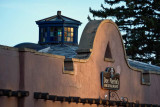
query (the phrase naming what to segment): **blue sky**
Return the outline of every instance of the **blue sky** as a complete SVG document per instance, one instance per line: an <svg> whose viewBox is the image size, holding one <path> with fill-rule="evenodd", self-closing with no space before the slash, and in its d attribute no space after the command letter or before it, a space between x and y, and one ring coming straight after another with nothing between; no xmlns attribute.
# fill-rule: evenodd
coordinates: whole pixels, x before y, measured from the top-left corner
<svg viewBox="0 0 160 107"><path fill-rule="evenodd" d="M0 33L1 31L0 38L0 45L14 46L15 45L24 42L28 42L37 43L38 41L38 27L35 22L35 21L51 16L56 15L58 10L62 11L62 15L78 20L82 22L82 24L79 28L79 40L81 35L84 28L88 21L87 18L88 15L92 16L89 12L89 7L91 7L94 9L100 9L101 2L102 3L104 3L104 0L0 0L0 27Z"/></svg>

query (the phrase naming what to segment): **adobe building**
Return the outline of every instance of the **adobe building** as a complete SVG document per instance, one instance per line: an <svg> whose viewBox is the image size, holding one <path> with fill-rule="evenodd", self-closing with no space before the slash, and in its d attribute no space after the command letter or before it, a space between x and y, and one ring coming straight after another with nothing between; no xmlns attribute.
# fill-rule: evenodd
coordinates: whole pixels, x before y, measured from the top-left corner
<svg viewBox="0 0 160 107"><path fill-rule="evenodd" d="M160 67L140 62L127 59L121 35L117 25L110 20L94 20L89 22L84 29L79 45L77 46L77 42L74 38L72 42L71 35L69 43L65 37L65 27L69 27L70 25L61 26L61 30L62 34L61 39L54 39L53 35L54 30L56 26L54 22L46 22L49 20L61 20L66 18L59 16L51 17L44 20L36 21L40 28L39 44L20 44L15 47L0 46L0 107L97 107L112 106L147 107L155 107L160 106ZM77 23L74 27L72 23L70 28L77 29L72 31L77 32L80 22L76 21L73 24ZM45 36L45 33L41 35L41 32L48 32ZM43 24L48 27L47 28L43 28ZM31 49L25 48L30 46ZM70 32L69 36L72 32Z"/></svg>

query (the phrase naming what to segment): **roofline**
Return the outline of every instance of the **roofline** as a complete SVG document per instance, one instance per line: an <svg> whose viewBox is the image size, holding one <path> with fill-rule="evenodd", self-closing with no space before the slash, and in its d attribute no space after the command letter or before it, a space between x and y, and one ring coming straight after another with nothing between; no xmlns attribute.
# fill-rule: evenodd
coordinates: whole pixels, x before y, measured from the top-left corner
<svg viewBox="0 0 160 107"><path fill-rule="evenodd" d="M51 16L40 20L35 21L37 22L48 19L54 17L58 16L57 15L53 15L55 16Z"/></svg>
<svg viewBox="0 0 160 107"><path fill-rule="evenodd" d="M53 21L55 22L51 21L45 21L43 22L36 22L36 24L40 26L40 25L49 24L63 24L61 25L69 24L77 26L80 26L82 24L78 22L72 23L74 22L70 22L64 21L66 22L62 21Z"/></svg>
<svg viewBox="0 0 160 107"><path fill-rule="evenodd" d="M60 16L62 20L65 20L61 17L64 17L77 22L81 24L80 25L83 23L79 21L65 16L61 15L53 15L55 16L51 16L40 20L36 21L36 23L42 21L43 20L47 21L45 20L52 18L59 16Z"/></svg>
<svg viewBox="0 0 160 107"><path fill-rule="evenodd" d="M62 16L69 19L79 22L81 24L83 24L79 21L74 19L61 15Z"/></svg>

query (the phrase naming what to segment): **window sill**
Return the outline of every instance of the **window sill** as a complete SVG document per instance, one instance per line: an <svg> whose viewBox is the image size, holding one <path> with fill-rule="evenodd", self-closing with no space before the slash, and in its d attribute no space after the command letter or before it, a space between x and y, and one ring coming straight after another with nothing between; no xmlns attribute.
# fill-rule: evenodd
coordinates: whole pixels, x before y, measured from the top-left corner
<svg viewBox="0 0 160 107"><path fill-rule="evenodd" d="M116 60L109 58L104 58L104 61L108 62L112 62L112 63Z"/></svg>
<svg viewBox="0 0 160 107"><path fill-rule="evenodd" d="M150 86L151 84L147 82L142 82L142 85L145 85Z"/></svg>
<svg viewBox="0 0 160 107"><path fill-rule="evenodd" d="M64 70L63 73L65 74L69 74L74 75L74 71L72 71Z"/></svg>

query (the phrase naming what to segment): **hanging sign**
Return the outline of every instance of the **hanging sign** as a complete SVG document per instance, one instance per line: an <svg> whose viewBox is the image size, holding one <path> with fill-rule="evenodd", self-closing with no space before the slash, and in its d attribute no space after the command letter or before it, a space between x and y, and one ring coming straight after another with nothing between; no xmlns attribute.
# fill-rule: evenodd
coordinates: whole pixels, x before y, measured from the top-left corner
<svg viewBox="0 0 160 107"><path fill-rule="evenodd" d="M106 71L101 72L101 81L102 87L103 89L114 90L119 90L120 84L119 75L117 72L116 74L114 68L110 67L106 69Z"/></svg>

